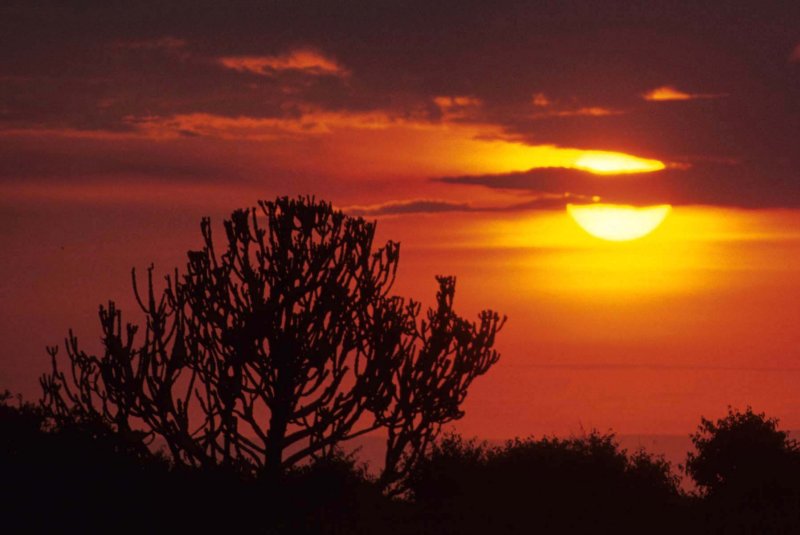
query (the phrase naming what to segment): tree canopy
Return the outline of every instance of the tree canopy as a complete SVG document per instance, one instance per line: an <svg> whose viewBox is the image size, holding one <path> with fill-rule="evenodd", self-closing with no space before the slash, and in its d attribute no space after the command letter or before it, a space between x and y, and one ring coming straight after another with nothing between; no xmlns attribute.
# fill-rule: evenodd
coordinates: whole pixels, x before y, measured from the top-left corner
<svg viewBox="0 0 800 535"><path fill-rule="evenodd" d="M778 419L766 417L764 413L756 413L749 407L743 412L729 408L728 415L715 421L703 418L697 430L691 437L696 450L687 456L686 470L706 492L715 493L738 487L752 487L767 482L800 475L800 447L786 432L778 429Z"/></svg>
<svg viewBox="0 0 800 535"><path fill-rule="evenodd" d="M699 486L705 499L707 531L730 533L800 533L800 448L787 432L780 429L778 420L755 412L748 406L744 412L729 408L727 415L714 421L704 418L692 438L696 451L688 454L685 470Z"/></svg>
<svg viewBox="0 0 800 535"><path fill-rule="evenodd" d="M159 436L176 462L192 466L232 466L276 472L307 460L330 455L342 442L382 428L387 437L383 484L396 484L427 449L443 425L462 416L461 405L473 380L487 371L500 357L492 347L505 319L489 310L480 313L477 323L468 321L454 313L455 278L440 277L435 307L422 314L420 303L390 294L399 261L399 244L391 241L375 248L375 223L334 210L330 204L307 197L292 199L284 197L234 212L224 223L225 234L222 246L213 239L210 219L200 222L204 248L189 252L185 273L168 275L161 293L154 286L152 265L143 290L133 270L133 289L145 319L143 327L122 321L122 314L113 301L99 308L103 350L99 356L85 352L72 330L66 339L67 367L59 362L57 346L49 348L53 369L41 378L44 404L56 419L93 419L146 443Z"/></svg>

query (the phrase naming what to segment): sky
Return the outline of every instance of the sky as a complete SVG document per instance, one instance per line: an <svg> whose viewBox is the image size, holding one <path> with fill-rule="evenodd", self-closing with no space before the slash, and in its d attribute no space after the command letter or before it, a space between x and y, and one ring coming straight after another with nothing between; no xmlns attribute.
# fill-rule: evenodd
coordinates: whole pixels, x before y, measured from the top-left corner
<svg viewBox="0 0 800 535"><path fill-rule="evenodd" d="M49 365L45 345L59 344L70 327L87 343L98 345L97 305L113 298L136 320L130 288L130 268L168 273L200 244L199 220L208 214L218 226L231 210L281 195L314 195L351 214L378 220L378 237L403 243L396 291L431 304L437 273L458 276L456 306L468 318L489 307L510 318L498 339L501 361L470 391L460 431L490 438L576 432L594 427L628 433L690 433L703 416L722 416L729 405L767 411L789 427L800 428L800 150L800 2L559 2L297 1L53 2L5 0L0 7L0 229L0 386L36 398L39 376ZM567 205L671 206L657 228L640 239L616 242L596 238L569 216Z"/></svg>

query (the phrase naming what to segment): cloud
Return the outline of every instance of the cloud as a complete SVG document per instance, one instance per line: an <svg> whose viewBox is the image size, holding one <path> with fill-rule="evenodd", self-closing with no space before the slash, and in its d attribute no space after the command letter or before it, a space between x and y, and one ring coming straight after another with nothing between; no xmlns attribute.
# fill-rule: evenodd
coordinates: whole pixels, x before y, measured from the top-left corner
<svg viewBox="0 0 800 535"><path fill-rule="evenodd" d="M679 101L703 99L711 99L722 98L728 96L727 94L714 94L688 93L678 89L673 86L660 86L642 95L642 99L649 101Z"/></svg>
<svg viewBox="0 0 800 535"><path fill-rule="evenodd" d="M279 55L255 56L228 56L219 58L218 61L223 67L244 73L249 73L264 76L273 76L277 73L285 71L297 71L305 74L319 76L325 75L343 77L347 76L349 72L337 62L321 53L311 49L298 49Z"/></svg>
<svg viewBox="0 0 800 535"><path fill-rule="evenodd" d="M443 110L454 108L461 108L475 106L479 106L481 103L480 99L467 96L439 96L434 98L434 102Z"/></svg>
<svg viewBox="0 0 800 535"><path fill-rule="evenodd" d="M244 139L265 141L293 135L314 135L331 133L335 129L381 130L396 126L425 126L413 120L393 117L381 111L356 113L334 112L306 107L297 110L297 114L274 117L228 116L205 113L182 114L167 116L130 117L126 120L133 128L145 137L156 139L187 137L206 137L224 139Z"/></svg>
<svg viewBox="0 0 800 535"><path fill-rule="evenodd" d="M556 117L600 117L614 115L619 115L623 113L623 111L600 107L594 106L596 107L583 107L574 109L554 110L535 114L530 117L534 119Z"/></svg>
<svg viewBox="0 0 800 535"><path fill-rule="evenodd" d="M534 106L539 107L547 107L552 103L545 94L540 92L541 93L536 93L532 95L531 102Z"/></svg>
<svg viewBox="0 0 800 535"><path fill-rule="evenodd" d="M453 185L486 187L490 189L527 194L544 195L567 195L581 198L585 200L638 205L664 204L683 205L699 204L745 208L790 208L800 206L800 194L790 182L771 181L757 166L721 160L697 160L690 165L674 165L660 171L642 174L612 175L598 175L577 169L561 168L539 168L517 173L454 176L435 178L434 181Z"/></svg>
<svg viewBox="0 0 800 535"><path fill-rule="evenodd" d="M122 40L111 43L110 47L115 53L120 54L125 52L138 55L147 54L161 54L167 57L184 61L191 59L191 54L188 48L188 42L184 39L168 36L149 39L131 40L126 41Z"/></svg>
<svg viewBox="0 0 800 535"><path fill-rule="evenodd" d="M644 100L653 101L684 100L688 100L692 99L692 95L688 93L679 90L671 86L664 86L653 89L643 95Z"/></svg>
<svg viewBox="0 0 800 535"><path fill-rule="evenodd" d="M476 210L467 203L433 199L410 199L408 200L394 200L383 203L370 205L355 205L344 208L344 211L352 215L359 216L386 215L394 215L424 213L459 212L470 211Z"/></svg>
<svg viewBox="0 0 800 535"><path fill-rule="evenodd" d="M158 38L141 40L125 41L116 41L112 46L116 48L121 48L133 50L175 50L184 48L187 44L186 40L168 36Z"/></svg>
<svg viewBox="0 0 800 535"><path fill-rule="evenodd" d="M562 209L569 203L583 203L594 202L598 199L570 193L555 194L543 193L530 193L527 199L520 202L502 205L477 206L464 202L436 199L416 199L394 200L383 203L368 205L354 205L342 208L347 214L358 216L408 215L412 214L462 212L505 212Z"/></svg>
<svg viewBox="0 0 800 535"><path fill-rule="evenodd" d="M541 110L527 117L534 119L540 119L558 117L599 117L613 115L621 115L624 111L601 106L563 107L555 107L554 101L542 92L532 94L530 102L533 106Z"/></svg>
<svg viewBox="0 0 800 535"><path fill-rule="evenodd" d="M192 146L176 143L157 143L134 135L90 132L39 131L0 135L0 183L60 182L67 186L75 186L86 181L106 181L112 183L122 178L151 179L164 184L173 182L186 183L214 182L222 177L229 180L244 178L240 165L232 164L228 154L199 140Z"/></svg>
<svg viewBox="0 0 800 535"><path fill-rule="evenodd" d="M462 120L474 117L475 113L483 104L481 100L477 98L469 96L437 96L433 98L434 104L438 107L441 112L442 120L447 121Z"/></svg>

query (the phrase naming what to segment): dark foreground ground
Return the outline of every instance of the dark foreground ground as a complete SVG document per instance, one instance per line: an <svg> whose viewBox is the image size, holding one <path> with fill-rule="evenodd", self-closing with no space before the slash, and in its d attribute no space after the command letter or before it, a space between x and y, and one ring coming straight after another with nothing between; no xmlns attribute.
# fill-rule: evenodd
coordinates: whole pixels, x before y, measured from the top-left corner
<svg viewBox="0 0 800 535"><path fill-rule="evenodd" d="M446 436L406 480L402 497L389 498L358 463L339 455L276 477L216 468L200 470L175 467L162 457L130 449L123 438L101 429L77 425L47 430L37 412L5 403L0 406L0 520L3 533L170 532L324 533L329 534L372 533L473 534L542 533L800 533L800 456L794 443L761 414L732 413L695 441L698 451L687 464L699 491L685 493L667 461L647 454L622 450L613 436L596 433L573 439L518 440L498 446L485 445Z"/></svg>

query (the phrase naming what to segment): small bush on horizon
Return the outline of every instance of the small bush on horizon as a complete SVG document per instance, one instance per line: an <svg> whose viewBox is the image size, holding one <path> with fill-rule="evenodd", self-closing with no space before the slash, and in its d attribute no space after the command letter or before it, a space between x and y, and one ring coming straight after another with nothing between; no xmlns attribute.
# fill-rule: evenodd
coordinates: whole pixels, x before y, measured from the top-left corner
<svg viewBox="0 0 800 535"><path fill-rule="evenodd" d="M800 445L784 431L779 429L779 420L754 411L749 405L743 412L729 407L727 415L715 421L704 418L691 438L696 451L688 454L684 471L698 483L703 500L707 530L728 533L800 533Z"/></svg>

